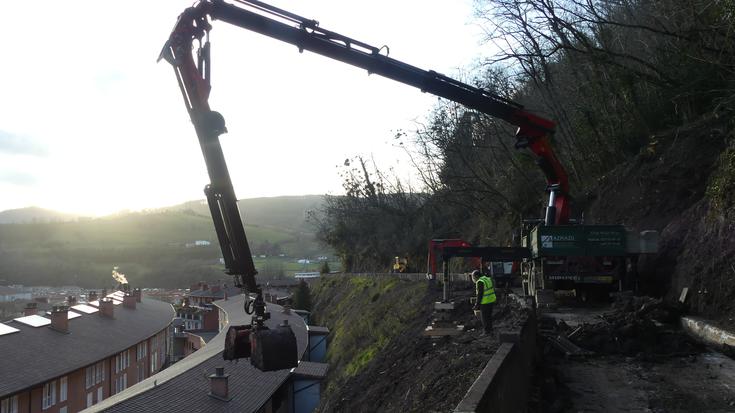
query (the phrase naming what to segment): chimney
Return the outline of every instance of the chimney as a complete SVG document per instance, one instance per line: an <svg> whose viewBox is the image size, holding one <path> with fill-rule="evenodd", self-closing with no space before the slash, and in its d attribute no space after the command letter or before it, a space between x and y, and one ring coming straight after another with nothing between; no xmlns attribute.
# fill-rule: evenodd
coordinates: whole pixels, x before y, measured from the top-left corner
<svg viewBox="0 0 735 413"><path fill-rule="evenodd" d="M57 306L53 306L51 313L51 328L59 332L68 333L68 328L69 324L68 315L69 306L63 305L59 305Z"/></svg>
<svg viewBox="0 0 735 413"><path fill-rule="evenodd" d="M135 295L136 302L140 303L142 298L141 295L141 289L139 288L135 288L133 291L134 297Z"/></svg>
<svg viewBox="0 0 735 413"><path fill-rule="evenodd" d="M215 374L209 375L211 387L209 395L213 397L221 400L228 401L231 399L228 393L228 379L229 375L224 374L224 367L216 367Z"/></svg>
<svg viewBox="0 0 735 413"><path fill-rule="evenodd" d="M137 300L135 295L130 293L126 293L123 297L123 306L127 308L134 309L136 308L136 304Z"/></svg>
<svg viewBox="0 0 735 413"><path fill-rule="evenodd" d="M24 316L36 315L38 311L37 304L36 302L31 302L27 303L24 309Z"/></svg>
<svg viewBox="0 0 735 413"><path fill-rule="evenodd" d="M74 296L68 296L67 299L68 306L73 306L77 304L77 298Z"/></svg>
<svg viewBox="0 0 735 413"><path fill-rule="evenodd" d="M102 298L98 301L100 302L99 306L100 314L103 316L110 318L114 318L114 306L112 298Z"/></svg>
<svg viewBox="0 0 735 413"><path fill-rule="evenodd" d="M89 291L88 296L88 302L91 302L97 300L97 292L95 291Z"/></svg>

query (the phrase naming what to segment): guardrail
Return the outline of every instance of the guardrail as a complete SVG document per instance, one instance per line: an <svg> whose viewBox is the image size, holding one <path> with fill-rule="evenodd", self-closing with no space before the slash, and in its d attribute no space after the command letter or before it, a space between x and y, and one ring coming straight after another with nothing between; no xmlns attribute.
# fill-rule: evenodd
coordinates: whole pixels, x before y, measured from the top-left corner
<svg viewBox="0 0 735 413"><path fill-rule="evenodd" d="M354 276L377 277L390 277L413 281L424 281L428 280L426 273L387 273L365 272L363 273L331 273L322 275L322 277L343 276ZM452 273L450 275L453 281L470 281L469 274L461 273ZM441 273L436 277L441 280Z"/></svg>
<svg viewBox="0 0 735 413"><path fill-rule="evenodd" d="M534 358L536 347L536 319L533 301L525 298L513 295L514 299L522 303L523 307L528 311L528 319L519 330L500 334L501 345L460 402L454 409L453 413L498 412L522 412L527 410L530 392Z"/></svg>

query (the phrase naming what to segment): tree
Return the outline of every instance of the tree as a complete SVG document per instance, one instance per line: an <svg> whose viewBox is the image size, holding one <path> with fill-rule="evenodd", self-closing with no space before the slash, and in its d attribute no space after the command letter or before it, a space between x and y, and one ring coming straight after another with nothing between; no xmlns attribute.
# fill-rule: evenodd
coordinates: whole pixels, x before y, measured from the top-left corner
<svg viewBox="0 0 735 413"><path fill-rule="evenodd" d="M328 264L328 261L323 261L320 271L321 274L329 274L331 270Z"/></svg>
<svg viewBox="0 0 735 413"><path fill-rule="evenodd" d="M310 311L311 307L311 294L310 289L307 283L303 280L301 280L298 285L294 293L293 302L293 307L296 309Z"/></svg>

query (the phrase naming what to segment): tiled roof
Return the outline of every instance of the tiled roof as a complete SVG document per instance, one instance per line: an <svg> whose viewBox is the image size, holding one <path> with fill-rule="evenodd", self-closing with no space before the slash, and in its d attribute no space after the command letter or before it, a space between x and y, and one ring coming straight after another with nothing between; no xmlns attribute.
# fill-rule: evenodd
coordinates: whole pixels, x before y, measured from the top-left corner
<svg viewBox="0 0 735 413"><path fill-rule="evenodd" d="M88 314L69 320L69 334L54 331L50 326L38 327L31 327L15 321L5 323L21 331L0 336L0 398L32 386L58 377L113 355L157 333L167 327L175 314L171 305L160 301L144 298L134 309L126 308L122 305L114 306L115 319L104 317L99 312Z"/></svg>
<svg viewBox="0 0 735 413"><path fill-rule="evenodd" d="M189 330L191 331L187 331L187 333L200 337L204 340L205 344L211 341L218 333L217 331L203 331L199 330L197 331L193 331Z"/></svg>
<svg viewBox="0 0 735 413"><path fill-rule="evenodd" d="M312 334L321 335L325 335L329 334L329 330L327 327L323 326L310 326L312 325L308 326L308 331Z"/></svg>
<svg viewBox="0 0 735 413"><path fill-rule="evenodd" d="M298 367L294 369L293 374L296 376L308 378L321 379L325 378L327 373L328 364L324 363L311 362L307 361L303 361L299 363Z"/></svg>
<svg viewBox="0 0 735 413"><path fill-rule="evenodd" d="M165 370L94 406L87 411L159 413L163 411L210 412L254 412L263 406L289 377L290 370L263 372L253 367L247 358L238 362L224 361L221 356L224 345L225 328L203 348ZM308 345L308 336L303 319L295 313L283 314L279 305L267 304L272 317L266 324L273 327L287 318L297 338L297 343L300 359ZM214 303L226 312L229 323L233 325L249 324L251 318L243 310L244 296L240 295L227 300L218 301ZM223 401L208 395L210 387L208 376L214 372L215 367L225 367L225 373L229 375L229 385L231 400Z"/></svg>

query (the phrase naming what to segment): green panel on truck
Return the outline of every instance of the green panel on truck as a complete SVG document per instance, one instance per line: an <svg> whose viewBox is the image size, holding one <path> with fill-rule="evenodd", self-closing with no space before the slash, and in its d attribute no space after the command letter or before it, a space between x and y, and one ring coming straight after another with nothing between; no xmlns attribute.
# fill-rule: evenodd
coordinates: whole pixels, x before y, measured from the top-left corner
<svg viewBox="0 0 735 413"><path fill-rule="evenodd" d="M621 256L626 255L626 232L624 227L619 225L578 225L574 226L539 226L533 229L530 234L532 255L534 258L546 256Z"/></svg>
<svg viewBox="0 0 735 413"><path fill-rule="evenodd" d="M625 256L627 253L627 234L625 228L620 225L598 225L594 226L585 226L586 238L586 256Z"/></svg>
<svg viewBox="0 0 735 413"><path fill-rule="evenodd" d="M580 256L585 255L584 240L585 236L583 226L537 226L531 232L532 257L547 256Z"/></svg>

